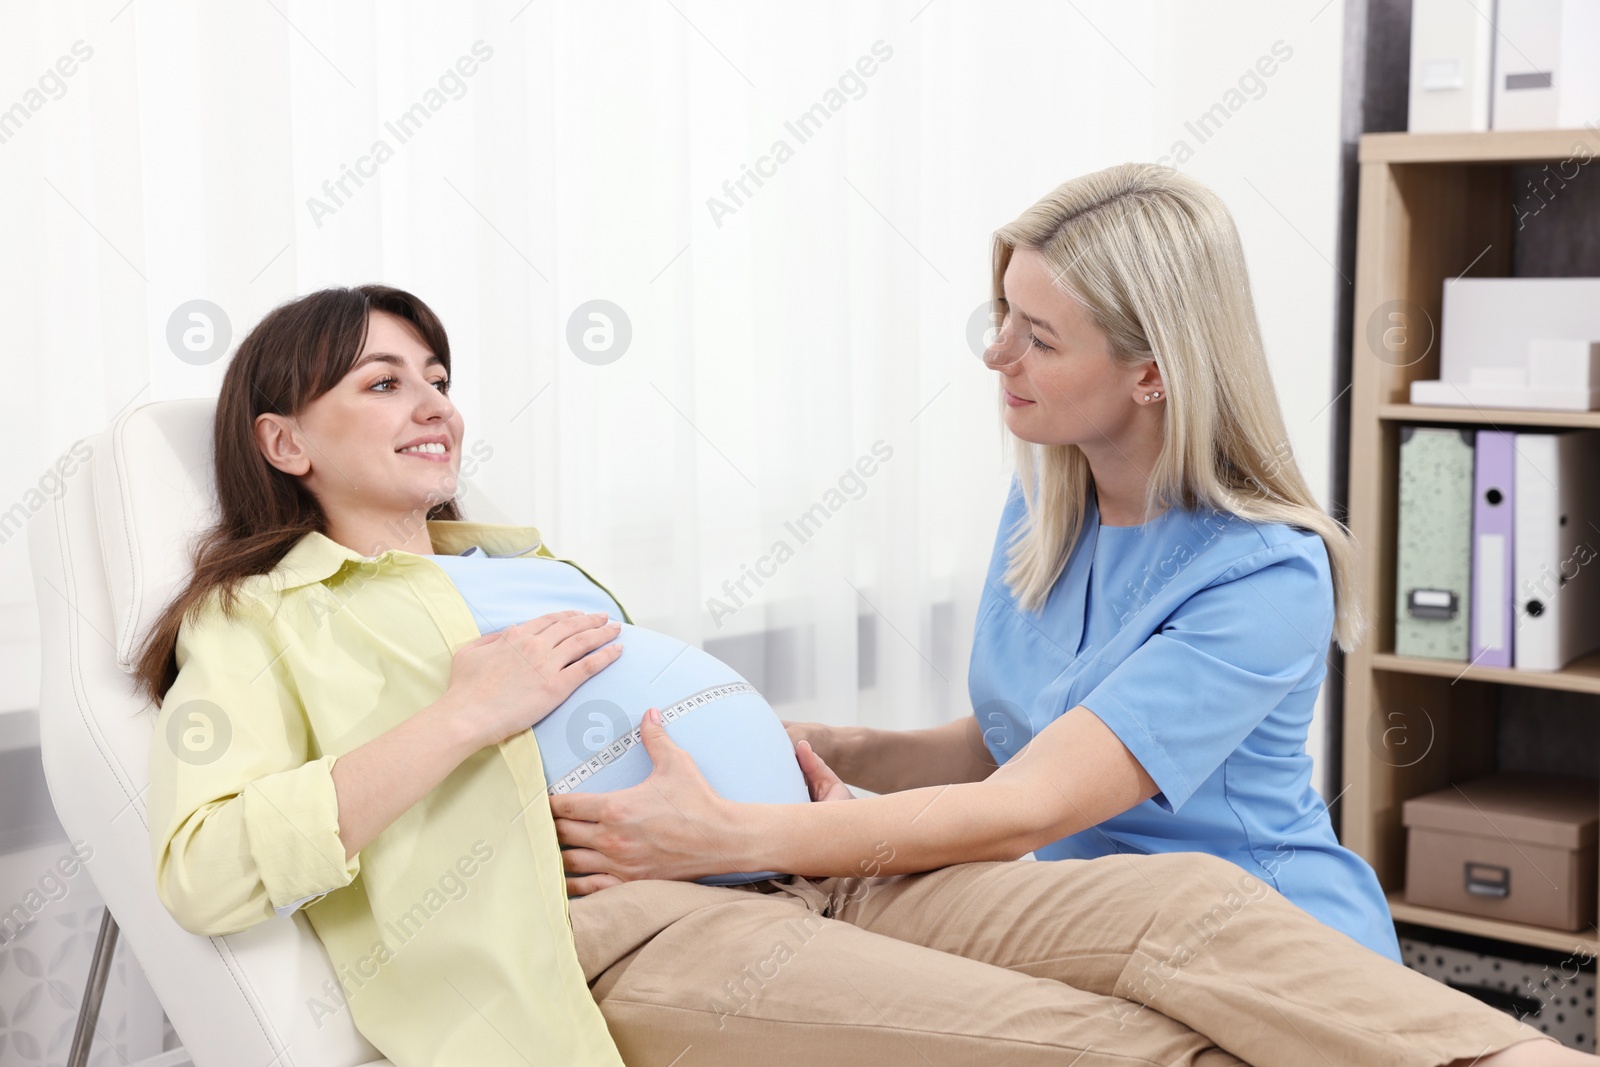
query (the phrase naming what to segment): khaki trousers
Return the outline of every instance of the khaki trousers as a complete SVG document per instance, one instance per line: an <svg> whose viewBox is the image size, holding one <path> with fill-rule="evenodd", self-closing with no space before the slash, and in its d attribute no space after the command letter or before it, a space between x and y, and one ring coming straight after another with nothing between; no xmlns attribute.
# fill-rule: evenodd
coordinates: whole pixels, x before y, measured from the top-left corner
<svg viewBox="0 0 1600 1067"><path fill-rule="evenodd" d="M764 882L733 888L654 880L627 883L569 902L576 946L589 983L625 1061L633 1067L851 1067L855 1065L1195 1065L1434 1067L1546 1036L1509 1016L1388 960L1319 922L1234 864L1199 852L1080 860L959 864L919 875Z"/></svg>

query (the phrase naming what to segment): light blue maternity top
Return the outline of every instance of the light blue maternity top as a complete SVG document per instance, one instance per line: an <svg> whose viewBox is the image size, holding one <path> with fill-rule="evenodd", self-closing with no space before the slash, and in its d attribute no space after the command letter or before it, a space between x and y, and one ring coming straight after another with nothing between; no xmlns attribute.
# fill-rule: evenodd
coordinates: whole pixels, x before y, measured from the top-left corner
<svg viewBox="0 0 1600 1067"><path fill-rule="evenodd" d="M1013 477L980 603L969 670L969 692L984 738L997 762L1007 761L1043 728L1075 706L1087 706L1125 744L1160 789L1154 797L1094 827L1035 850L1039 859L1094 858L1115 853L1202 851L1226 858L1274 887L1310 914L1372 949L1399 962L1399 947L1383 893L1371 867L1336 840L1324 801L1311 787L1312 761L1305 748L1315 698L1324 677L1335 612L1326 548L1318 535L1281 524L1255 524L1229 514L1173 508L1139 527L1102 526L1091 489L1082 537L1039 613L1024 612L1004 582L1006 547L1015 526L1027 516L1019 482Z"/></svg>
<svg viewBox="0 0 1600 1067"><path fill-rule="evenodd" d="M809 803L810 795L782 721L759 693L731 667L700 649L666 635L631 624L620 604L580 569L567 561L535 556L491 557L476 545L460 555L431 555L462 595L482 633L487 634L551 612L570 609L606 613L623 624L616 638L625 648L615 661L586 681L534 728L550 792L600 793L622 789L642 782L653 768L637 731L649 707L660 708L670 738L690 753L709 784L721 796L742 802ZM775 877L778 872L764 871L708 876L701 883L727 885Z"/></svg>

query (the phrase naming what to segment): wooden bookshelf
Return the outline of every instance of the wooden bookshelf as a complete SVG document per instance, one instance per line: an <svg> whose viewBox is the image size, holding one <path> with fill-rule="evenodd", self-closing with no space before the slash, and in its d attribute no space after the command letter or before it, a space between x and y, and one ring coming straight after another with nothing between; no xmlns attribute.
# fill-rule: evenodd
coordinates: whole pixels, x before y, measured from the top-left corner
<svg viewBox="0 0 1600 1067"><path fill-rule="evenodd" d="M1600 952L1600 932L1568 933L1409 905L1404 901L1405 855L1403 801L1495 770L1494 709L1498 686L1515 685L1600 695L1600 654L1587 656L1557 672L1522 671L1394 655L1399 426L1410 423L1445 423L1490 427L1600 428L1600 413L1411 405L1409 383L1438 377L1442 290L1448 278L1508 276L1514 228L1512 166L1563 162L1585 151L1600 156L1600 128L1566 130L1434 134L1374 133L1361 137L1354 307L1348 524L1361 546L1361 583L1373 622L1366 640L1345 659L1343 753L1342 840L1374 867L1396 920L1558 951ZM1407 329L1375 347L1369 342L1370 324L1388 322L1392 310L1401 311Z"/></svg>
<svg viewBox="0 0 1600 1067"><path fill-rule="evenodd" d="M1358 158L1360 163L1411 164L1504 164L1557 162L1570 158L1583 146L1600 155L1600 128L1579 127L1572 129L1443 133L1383 133L1362 135Z"/></svg>
<svg viewBox="0 0 1600 1067"><path fill-rule="evenodd" d="M1376 653L1373 658L1373 669L1381 671L1427 675L1478 682L1485 682L1595 694L1600 694L1600 653L1591 654L1580 658L1559 672L1532 672L1510 668L1490 667L1433 659L1400 656L1392 653Z"/></svg>
<svg viewBox="0 0 1600 1067"><path fill-rule="evenodd" d="M1407 403L1389 403L1378 406L1380 420L1402 423L1421 423L1436 422L1480 425L1490 429L1516 427L1573 428L1600 428L1600 412L1574 412L1465 407L1461 408L1414 405Z"/></svg>
<svg viewBox="0 0 1600 1067"><path fill-rule="evenodd" d="M1600 956L1600 941L1591 935L1571 933L1475 916L1464 915L1406 903L1401 893L1390 893L1389 904L1393 917L1398 920L1424 926L1449 930L1577 955L1580 949L1592 956Z"/></svg>

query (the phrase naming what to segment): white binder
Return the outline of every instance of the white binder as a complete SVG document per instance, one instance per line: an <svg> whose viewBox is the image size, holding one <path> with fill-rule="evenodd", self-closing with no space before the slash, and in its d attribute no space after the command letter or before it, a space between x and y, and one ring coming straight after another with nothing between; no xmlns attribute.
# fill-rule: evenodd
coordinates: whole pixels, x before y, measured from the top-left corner
<svg viewBox="0 0 1600 1067"><path fill-rule="evenodd" d="M1600 646L1600 510L1596 471L1600 456L1600 430L1517 433L1513 538L1517 629L1512 645L1516 669L1555 671Z"/></svg>
<svg viewBox="0 0 1600 1067"><path fill-rule="evenodd" d="M1412 13L1408 131L1415 132L1482 131L1489 130L1494 30L1489 13L1480 11L1472 0L1413 0Z"/></svg>
<svg viewBox="0 0 1600 1067"><path fill-rule="evenodd" d="M1600 66L1595 57L1600 45L1600 4L1593 0L1499 0L1495 5L1496 36L1491 124L1496 130L1574 128L1593 122L1600 111Z"/></svg>

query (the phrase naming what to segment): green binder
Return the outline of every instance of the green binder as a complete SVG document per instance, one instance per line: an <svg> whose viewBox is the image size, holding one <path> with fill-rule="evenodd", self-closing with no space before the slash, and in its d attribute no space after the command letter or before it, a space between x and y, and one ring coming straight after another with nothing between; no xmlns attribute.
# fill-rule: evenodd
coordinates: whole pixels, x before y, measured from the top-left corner
<svg viewBox="0 0 1600 1067"><path fill-rule="evenodd" d="M1474 431L1440 427L1404 426L1399 428L1399 497L1397 526L1395 652L1401 655L1464 661L1469 659L1469 633L1474 445Z"/></svg>

